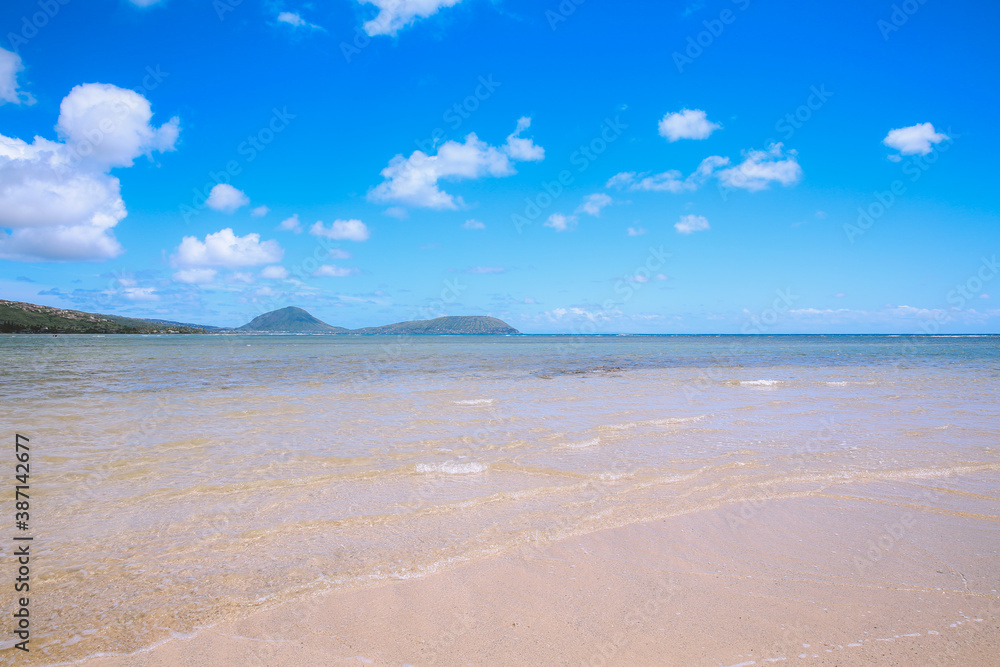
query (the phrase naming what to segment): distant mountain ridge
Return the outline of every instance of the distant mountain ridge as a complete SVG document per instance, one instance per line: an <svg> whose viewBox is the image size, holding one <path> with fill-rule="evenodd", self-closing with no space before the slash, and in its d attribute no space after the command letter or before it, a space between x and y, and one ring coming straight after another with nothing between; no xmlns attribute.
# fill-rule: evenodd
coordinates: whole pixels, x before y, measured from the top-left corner
<svg viewBox="0 0 1000 667"><path fill-rule="evenodd" d="M501 320L487 316L449 316L427 320L407 321L376 327L369 327L352 330L330 325L313 316L303 309L295 307L287 307L260 315L247 324L236 329L236 331L251 333L319 333L365 335L496 335L519 334L520 332Z"/></svg>
<svg viewBox="0 0 1000 667"><path fill-rule="evenodd" d="M427 320L408 321L377 327L369 327L349 331L353 334L370 335L439 335L462 334L519 334L520 332L503 321L499 319L487 316L448 316Z"/></svg>
<svg viewBox="0 0 1000 667"><path fill-rule="evenodd" d="M257 334L280 333L305 333L347 335L501 335L520 334L518 330L499 319L487 316L448 316L427 320L407 321L376 327L368 327L352 330L327 324L302 308L287 307L259 315L248 323L236 329L183 323L157 319L143 319L91 313L0 299L0 333L33 333L52 334L63 333L86 334L155 334L244 333Z"/></svg>
<svg viewBox="0 0 1000 667"><path fill-rule="evenodd" d="M100 333L105 334L168 333L182 333L186 334L203 333L217 328L167 321L132 318L56 308L23 302L0 300L0 333Z"/></svg>

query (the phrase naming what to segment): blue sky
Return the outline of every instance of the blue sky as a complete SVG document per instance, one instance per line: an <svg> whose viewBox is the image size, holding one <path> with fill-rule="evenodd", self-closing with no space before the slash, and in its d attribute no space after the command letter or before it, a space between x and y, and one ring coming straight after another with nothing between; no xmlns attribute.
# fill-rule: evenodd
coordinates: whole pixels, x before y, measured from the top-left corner
<svg viewBox="0 0 1000 667"><path fill-rule="evenodd" d="M1000 7L976 2L844 2L810 6L742 0L688 2L453 0L337 0L299 3L264 0L12 0L0 14L0 297L67 308L236 326L269 309L298 305L334 325L357 327L442 315L491 314L531 333L1000 332L1000 239L996 192L998 48L994 38Z"/></svg>

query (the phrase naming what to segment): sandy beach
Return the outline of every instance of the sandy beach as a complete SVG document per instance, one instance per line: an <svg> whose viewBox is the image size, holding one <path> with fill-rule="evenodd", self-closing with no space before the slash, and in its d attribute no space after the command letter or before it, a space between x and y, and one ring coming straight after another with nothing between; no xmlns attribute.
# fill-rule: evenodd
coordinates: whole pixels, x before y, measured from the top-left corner
<svg viewBox="0 0 1000 667"><path fill-rule="evenodd" d="M396 665L764 665L773 663L823 665L997 665L1000 652L1000 600L996 562L1000 533L997 497L949 491L950 484L935 480L915 495L913 483L876 483L879 501L873 500L873 485L843 485L799 497L732 504L665 519L603 531L468 564L425 577L336 592L289 604L234 622L226 622L131 656L90 659L87 666L375 664Z"/></svg>

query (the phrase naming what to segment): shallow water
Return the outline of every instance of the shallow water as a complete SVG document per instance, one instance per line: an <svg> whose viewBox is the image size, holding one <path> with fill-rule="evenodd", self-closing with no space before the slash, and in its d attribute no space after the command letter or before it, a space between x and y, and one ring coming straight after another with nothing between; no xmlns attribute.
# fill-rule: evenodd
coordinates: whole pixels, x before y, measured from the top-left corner
<svg viewBox="0 0 1000 667"><path fill-rule="evenodd" d="M1000 337L774 336L467 337L179 336L5 336L0 339L0 426L10 442L15 431L31 437L32 566L32 663L141 650L165 639L296 597L385 579L417 577L465 561L611 527L726 505L744 513L766 499L798 496L851 483L888 502L898 502L899 481L937 488L935 501L961 513L966 494L997 495L1000 466ZM0 595L5 615L14 601Z"/></svg>

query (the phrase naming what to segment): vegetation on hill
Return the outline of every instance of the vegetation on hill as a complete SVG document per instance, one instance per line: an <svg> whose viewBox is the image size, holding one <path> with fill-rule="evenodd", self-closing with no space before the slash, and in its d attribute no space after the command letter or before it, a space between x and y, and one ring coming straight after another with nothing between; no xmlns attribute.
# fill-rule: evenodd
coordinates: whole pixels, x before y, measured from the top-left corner
<svg viewBox="0 0 1000 667"><path fill-rule="evenodd" d="M485 316L449 316L428 320L408 321L377 327L371 327L353 330L349 333L368 335L439 335L462 334L516 334L520 332L501 320L496 318Z"/></svg>
<svg viewBox="0 0 1000 667"><path fill-rule="evenodd" d="M318 319L303 309L295 307L287 307L260 315L247 324L236 329L236 331L249 332L262 332L277 333L281 332L300 333L347 333L348 329L332 326Z"/></svg>
<svg viewBox="0 0 1000 667"><path fill-rule="evenodd" d="M0 300L0 333L93 333L116 334L173 333L205 333L204 327L164 321L157 321L98 314L56 308L21 302Z"/></svg>

